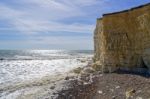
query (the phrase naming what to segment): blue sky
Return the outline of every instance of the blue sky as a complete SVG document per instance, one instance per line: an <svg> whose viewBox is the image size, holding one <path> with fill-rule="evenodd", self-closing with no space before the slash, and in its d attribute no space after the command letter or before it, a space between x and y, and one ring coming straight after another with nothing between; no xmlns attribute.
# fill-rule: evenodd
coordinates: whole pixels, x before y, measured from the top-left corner
<svg viewBox="0 0 150 99"><path fill-rule="evenodd" d="M102 14L107 13L124 10L133 7L150 2L149 0L0 0L0 49L73 49L77 50L78 49L93 49L93 33L95 26L96 22L96 18L98 18L102 16Z"/></svg>

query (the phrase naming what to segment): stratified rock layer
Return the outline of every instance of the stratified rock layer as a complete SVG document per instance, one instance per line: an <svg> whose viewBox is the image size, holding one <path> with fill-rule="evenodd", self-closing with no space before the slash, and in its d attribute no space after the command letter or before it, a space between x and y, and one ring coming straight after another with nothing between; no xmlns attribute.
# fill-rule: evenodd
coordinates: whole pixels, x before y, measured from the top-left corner
<svg viewBox="0 0 150 99"><path fill-rule="evenodd" d="M147 4L142 6L120 12L108 14L104 14L102 19L97 19L97 23L94 35L95 52L94 59L96 63L98 63L99 67L105 70L106 69L115 69L119 67L130 67L128 68L142 67L146 66L150 68L150 50L149 52L150 46L150 4Z"/></svg>

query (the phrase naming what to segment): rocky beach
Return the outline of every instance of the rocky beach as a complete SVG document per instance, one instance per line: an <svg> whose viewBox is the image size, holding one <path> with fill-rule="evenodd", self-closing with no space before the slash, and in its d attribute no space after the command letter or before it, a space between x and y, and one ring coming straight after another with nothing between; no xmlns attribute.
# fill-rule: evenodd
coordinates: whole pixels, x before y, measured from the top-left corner
<svg viewBox="0 0 150 99"><path fill-rule="evenodd" d="M94 71L92 72L93 69L90 67L88 66L84 68L80 75L73 79L72 77L67 77L66 81L67 87L53 94L58 96L57 97L56 99L150 99L150 79L150 74L144 73L144 74L142 73L130 71L123 70L119 70L112 73L102 73L99 71ZM84 74L83 72L84 70ZM47 99L49 99L48 97Z"/></svg>

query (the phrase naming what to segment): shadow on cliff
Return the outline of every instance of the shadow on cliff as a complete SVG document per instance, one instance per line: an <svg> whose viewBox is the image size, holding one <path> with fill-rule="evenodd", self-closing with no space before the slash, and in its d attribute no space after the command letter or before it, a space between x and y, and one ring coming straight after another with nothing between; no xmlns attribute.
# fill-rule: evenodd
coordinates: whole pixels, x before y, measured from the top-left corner
<svg viewBox="0 0 150 99"><path fill-rule="evenodd" d="M136 68L138 69L131 70L123 69L119 69L113 72L113 73L122 74L128 74L141 76L146 78L150 78L150 71L148 69L142 68Z"/></svg>

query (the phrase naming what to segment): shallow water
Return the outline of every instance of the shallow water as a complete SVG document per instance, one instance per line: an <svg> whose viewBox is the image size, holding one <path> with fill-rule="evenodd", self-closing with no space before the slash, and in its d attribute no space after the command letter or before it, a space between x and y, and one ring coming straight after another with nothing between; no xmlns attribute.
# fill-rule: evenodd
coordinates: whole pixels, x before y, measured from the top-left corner
<svg viewBox="0 0 150 99"><path fill-rule="evenodd" d="M86 60L92 57L92 51L71 51L51 50L30 50L26 51L22 50L1 50L0 53L0 98L3 99L17 99L22 93L27 92L30 86L30 90L36 91L40 91L41 89L42 88L38 86L44 86L47 84L51 84L49 83L54 82L63 78L63 76L73 69L78 67L82 67L87 65L87 61L83 62L80 61L82 60Z"/></svg>

